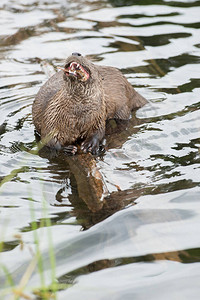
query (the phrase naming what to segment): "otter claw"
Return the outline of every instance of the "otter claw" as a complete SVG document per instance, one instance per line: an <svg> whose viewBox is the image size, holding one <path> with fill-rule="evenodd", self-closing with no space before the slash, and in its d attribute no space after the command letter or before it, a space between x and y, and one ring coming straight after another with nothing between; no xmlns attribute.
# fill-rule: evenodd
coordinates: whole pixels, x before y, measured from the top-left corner
<svg viewBox="0 0 200 300"><path fill-rule="evenodd" d="M77 151L77 147L73 145L68 145L70 146L67 146L63 148L63 152L68 155L75 155Z"/></svg>
<svg viewBox="0 0 200 300"><path fill-rule="evenodd" d="M96 155L97 153L98 155L99 145L99 141L98 139L93 137L92 139L88 141L89 140L84 141L81 145L81 149L84 153L88 152L92 152L91 153Z"/></svg>

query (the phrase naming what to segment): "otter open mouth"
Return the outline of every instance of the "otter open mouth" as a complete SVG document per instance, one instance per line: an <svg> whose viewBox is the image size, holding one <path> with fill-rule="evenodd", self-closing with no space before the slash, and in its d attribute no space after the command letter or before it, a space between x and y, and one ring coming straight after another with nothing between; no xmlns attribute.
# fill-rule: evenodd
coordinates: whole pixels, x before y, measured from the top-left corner
<svg viewBox="0 0 200 300"><path fill-rule="evenodd" d="M66 66L65 65L64 71L67 76L73 76L82 81L85 81L89 79L89 75L90 76L88 71L86 71L85 67L84 67L80 64L76 62L71 62L71 63Z"/></svg>

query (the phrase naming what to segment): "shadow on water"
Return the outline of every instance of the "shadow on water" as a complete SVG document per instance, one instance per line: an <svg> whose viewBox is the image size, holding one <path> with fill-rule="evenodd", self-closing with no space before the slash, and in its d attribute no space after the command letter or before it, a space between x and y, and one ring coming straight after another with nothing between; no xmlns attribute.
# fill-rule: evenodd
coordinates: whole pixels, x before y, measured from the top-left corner
<svg viewBox="0 0 200 300"><path fill-rule="evenodd" d="M73 208L71 215L76 217L77 221L82 227L83 229L87 229L99 222L102 221L116 212L130 205L135 205L134 201L142 194L144 193L144 187L121 191L120 187L116 186L117 191L109 193L107 186L102 174L102 170L97 165L98 160L102 160L104 155L103 150L100 156L96 157L89 153L85 154L78 154L74 156L68 156L62 153L51 152L49 148L45 147L39 151L39 155L44 158L48 158L51 164L51 168L49 171L55 176L57 171L60 169L65 169L64 177L59 179L68 183L55 193L55 205L62 206L66 205L64 201L67 197ZM144 121L137 118L133 112L132 117L129 121L118 121L112 120L107 122L106 135L106 141L105 148L107 152L112 148L121 148L123 144L128 138L130 136L138 131L137 125L141 125ZM67 195L65 191L70 186L70 191ZM57 219L57 218L52 220L53 224Z"/></svg>
<svg viewBox="0 0 200 300"><path fill-rule="evenodd" d="M179 262L184 263L191 263L200 262L200 248L195 248L197 249L190 249L182 251L169 252L163 253L153 253L148 255L135 257L119 258L111 260L104 260L96 261L88 265L68 273L64 275L59 278L58 279L60 283L70 284L74 284L78 276L83 275L89 274L100 270L121 266L128 264L138 263L143 262L153 262L157 260L167 260Z"/></svg>
<svg viewBox="0 0 200 300"><path fill-rule="evenodd" d="M133 0L109 0L110 3L114 6L119 7L123 6L140 5L166 5L166 3L162 0L139 0L141 1ZM175 6L178 4L178 6L183 7L190 7L190 2L187 2L189 3L182 1L184 2L176 1L167 1L167 4L171 6ZM197 0L193 2L193 6L197 6L197 8L200 4L200 1L198 0Z"/></svg>

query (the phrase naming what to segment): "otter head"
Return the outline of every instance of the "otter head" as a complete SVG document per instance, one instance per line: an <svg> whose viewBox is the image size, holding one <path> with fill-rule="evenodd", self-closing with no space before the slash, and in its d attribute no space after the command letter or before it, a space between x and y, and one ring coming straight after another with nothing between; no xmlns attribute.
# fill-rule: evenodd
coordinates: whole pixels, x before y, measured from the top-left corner
<svg viewBox="0 0 200 300"><path fill-rule="evenodd" d="M81 55L82 54L76 53L71 53L73 54L69 57L68 57L65 63L64 68L60 68L64 71L64 79L67 80L76 81L82 83L86 83L90 81L90 82L98 78L98 72L94 65L86 58Z"/></svg>

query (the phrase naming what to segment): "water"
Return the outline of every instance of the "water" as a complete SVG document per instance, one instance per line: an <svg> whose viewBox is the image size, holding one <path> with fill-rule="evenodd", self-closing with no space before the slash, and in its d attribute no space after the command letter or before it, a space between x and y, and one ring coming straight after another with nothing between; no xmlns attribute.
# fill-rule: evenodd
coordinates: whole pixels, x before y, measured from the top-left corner
<svg viewBox="0 0 200 300"><path fill-rule="evenodd" d="M1 263L12 276L15 282L19 283L35 251L35 233L37 233L43 258L43 266L46 285L51 282L51 267L48 252L50 242L45 220L49 216L52 223L50 230L56 257L56 275L59 282L70 284L70 288L60 291L57 295L58 299L96 299L199 299L200 228L199 224L200 212L200 91L199 68L200 56L199 29L200 1L139 1L87 1L74 1L54 0L50 1L2 0L0 6L1 37L0 42L0 90L0 110L1 114L0 135L0 177L1 181L0 202L0 238L5 242L1 254ZM77 173L77 159L60 157L52 159L45 155L38 155L31 115L31 107L35 94L46 79L37 58L44 59L56 67L62 65L64 58L76 51L89 56L98 64L111 65L119 68L138 91L149 100L149 104L139 110L125 129L113 130L107 136L104 154L95 160L110 195L103 202L90 198L92 193L81 196L85 189L79 183L84 179L84 167ZM36 287L40 285L39 274L34 270L27 287ZM0 278L2 299L6 296L5 272L2 267ZM35 231L32 226L35 220L40 228Z"/></svg>

